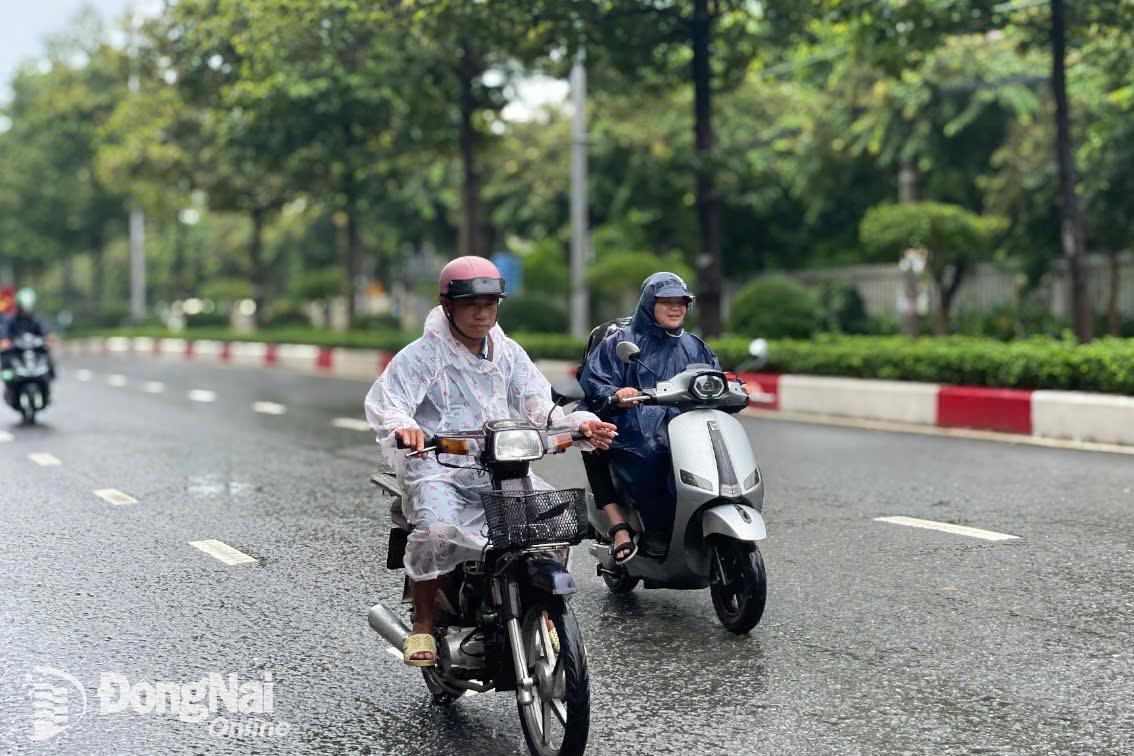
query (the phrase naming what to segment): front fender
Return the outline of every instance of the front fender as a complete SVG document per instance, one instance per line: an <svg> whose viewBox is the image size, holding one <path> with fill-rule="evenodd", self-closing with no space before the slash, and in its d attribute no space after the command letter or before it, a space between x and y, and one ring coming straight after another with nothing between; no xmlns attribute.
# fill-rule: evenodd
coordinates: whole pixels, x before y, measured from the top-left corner
<svg viewBox="0 0 1134 756"><path fill-rule="evenodd" d="M577 590L573 576L569 573L564 565L554 559L546 558L533 558L526 560L526 569L529 584L533 587L550 594L563 596L574 594Z"/></svg>
<svg viewBox="0 0 1134 756"><path fill-rule="evenodd" d="M761 513L749 506L737 503L722 503L705 510L702 516L702 531L705 536L719 535L742 541L758 541L767 538L766 526Z"/></svg>

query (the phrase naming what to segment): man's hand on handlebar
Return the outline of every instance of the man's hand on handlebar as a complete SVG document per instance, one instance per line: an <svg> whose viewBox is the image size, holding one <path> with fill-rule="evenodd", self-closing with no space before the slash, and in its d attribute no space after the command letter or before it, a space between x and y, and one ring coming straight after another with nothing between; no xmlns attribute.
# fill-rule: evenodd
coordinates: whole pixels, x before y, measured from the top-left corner
<svg viewBox="0 0 1134 756"><path fill-rule="evenodd" d="M418 452L423 451L426 437L424 431L419 428L413 427L398 428L394 432L399 448L406 448Z"/></svg>
<svg viewBox="0 0 1134 756"><path fill-rule="evenodd" d="M582 434L591 445L600 450L605 450L609 448L614 439L617 435L616 428L614 424L598 421L587 420L581 423L578 427L578 432Z"/></svg>

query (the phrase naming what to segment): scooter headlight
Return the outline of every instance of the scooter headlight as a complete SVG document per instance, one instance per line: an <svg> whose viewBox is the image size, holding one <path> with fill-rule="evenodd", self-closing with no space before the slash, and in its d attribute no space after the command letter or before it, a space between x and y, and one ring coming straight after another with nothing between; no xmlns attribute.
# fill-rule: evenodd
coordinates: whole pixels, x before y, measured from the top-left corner
<svg viewBox="0 0 1134 756"><path fill-rule="evenodd" d="M513 462L537 460L544 456L544 447L540 433L532 428L522 430L509 430L501 431L494 433L492 455L495 460L503 462Z"/></svg>
<svg viewBox="0 0 1134 756"><path fill-rule="evenodd" d="M727 385L724 379L721 375L714 373L705 373L697 376L693 381L690 388L690 392L695 398L703 400L714 399L721 397L726 393Z"/></svg>

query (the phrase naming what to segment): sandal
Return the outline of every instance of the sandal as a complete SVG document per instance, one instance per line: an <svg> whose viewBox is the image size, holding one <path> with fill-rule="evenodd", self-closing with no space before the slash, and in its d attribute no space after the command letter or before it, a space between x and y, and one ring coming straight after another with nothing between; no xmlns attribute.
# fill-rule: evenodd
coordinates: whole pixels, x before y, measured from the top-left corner
<svg viewBox="0 0 1134 756"><path fill-rule="evenodd" d="M610 552L611 556L616 566L621 566L625 564L636 556L638 552L638 545L635 537L636 535L635 531L626 523L620 523L610 528L608 532L609 536L613 542L615 534L621 531L627 532L631 540L616 546L611 545Z"/></svg>
<svg viewBox="0 0 1134 756"><path fill-rule="evenodd" d="M403 659L406 665L417 667L429 667L434 665L436 658L436 644L433 634L417 633L407 637L403 645ZM424 659L413 659L413 655L419 653L429 653L432 658Z"/></svg>

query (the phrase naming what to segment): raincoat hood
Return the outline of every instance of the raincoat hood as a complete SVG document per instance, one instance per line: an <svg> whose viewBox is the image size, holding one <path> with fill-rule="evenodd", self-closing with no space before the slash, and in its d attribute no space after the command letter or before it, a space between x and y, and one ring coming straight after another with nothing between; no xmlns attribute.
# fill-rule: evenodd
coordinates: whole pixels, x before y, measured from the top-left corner
<svg viewBox="0 0 1134 756"><path fill-rule="evenodd" d="M666 272L659 272L648 277L643 283L639 302L631 322L631 328L639 335L658 339L679 338L684 334L684 326L672 331L663 328L657 324L654 314L656 302L659 297L684 297L691 302L694 298L681 278L674 273Z"/></svg>

